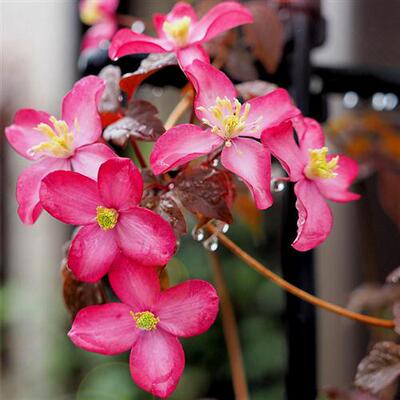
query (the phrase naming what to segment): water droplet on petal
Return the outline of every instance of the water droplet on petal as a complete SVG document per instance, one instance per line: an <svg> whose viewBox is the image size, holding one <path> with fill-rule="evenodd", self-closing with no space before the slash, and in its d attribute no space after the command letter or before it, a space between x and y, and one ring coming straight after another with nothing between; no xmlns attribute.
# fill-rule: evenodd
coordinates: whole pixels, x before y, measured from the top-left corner
<svg viewBox="0 0 400 400"><path fill-rule="evenodd" d="M204 229L200 228L197 228L197 226L195 226L192 231L192 235L193 239L199 242L203 241L205 237L205 233Z"/></svg>
<svg viewBox="0 0 400 400"><path fill-rule="evenodd" d="M285 182L276 179L272 179L271 184L271 190L276 193L281 192L286 188Z"/></svg>
<svg viewBox="0 0 400 400"><path fill-rule="evenodd" d="M203 243L204 248L212 252L215 252L218 248L219 242L218 244L218 239L215 235L211 235L210 237L206 239Z"/></svg>
<svg viewBox="0 0 400 400"><path fill-rule="evenodd" d="M219 163L219 159L218 158L214 158L216 159L213 159L211 163L212 167L218 167Z"/></svg>

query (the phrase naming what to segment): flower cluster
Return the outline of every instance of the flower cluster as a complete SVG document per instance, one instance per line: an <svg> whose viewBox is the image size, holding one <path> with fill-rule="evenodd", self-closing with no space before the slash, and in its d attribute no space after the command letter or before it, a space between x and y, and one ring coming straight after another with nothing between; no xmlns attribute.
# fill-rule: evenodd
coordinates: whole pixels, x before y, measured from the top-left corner
<svg viewBox="0 0 400 400"><path fill-rule="evenodd" d="M271 154L280 161L294 185L299 216L297 237L292 246L302 252L323 243L332 228L332 215L325 199L340 202L355 200L359 196L347 190L357 175L357 164L345 156L329 155L320 125L315 121L302 116L285 89L276 89L242 103L235 87L226 75L211 65L202 44L226 30L252 21L251 13L237 2L224 2L213 8L199 20L189 3L177 3L169 14L153 16L158 39L122 28L114 37L109 49L110 57L114 59L128 54L175 52L182 70L195 90L194 113L201 124L182 124L169 129L158 138L149 157L154 180L146 187L149 171L143 175L130 159L118 157L108 145L101 141L102 127L98 107L106 85L101 78L91 76L81 79L65 97L62 104L61 120L45 112L29 109L18 110L13 124L6 129L6 137L14 150L35 163L22 173L17 182L18 213L24 223L33 224L43 209L62 222L79 227L72 241L68 255L68 266L79 281L96 282L107 274L111 287L121 302L89 306L79 311L68 334L75 345L85 350L110 355L130 350L130 367L133 380L142 388L161 398L167 398L175 388L184 369L184 354L178 337L189 337L203 333L213 324L218 311L218 296L211 284L198 280L189 280L177 286L161 291L158 273L172 258L176 250L176 228L168 217L172 212L155 206L149 199L150 188L161 188L164 197L157 199L172 208L177 205L171 196L185 186L188 180L201 176L203 184L192 185L194 191L204 190L204 181L222 198L203 203L196 209L187 196L178 202L188 209L209 218L228 214L233 201L233 190L217 187L230 184L231 176L238 176L249 189L259 210L269 208L273 202L271 191ZM89 24L116 26L113 17L118 1L83 0L81 4L81 18ZM186 164L199 157L206 157L209 163L220 158L222 167L210 171L201 166L191 169ZM132 112L125 117L123 129L134 129L135 122ZM222 212L215 209L217 203Z"/></svg>

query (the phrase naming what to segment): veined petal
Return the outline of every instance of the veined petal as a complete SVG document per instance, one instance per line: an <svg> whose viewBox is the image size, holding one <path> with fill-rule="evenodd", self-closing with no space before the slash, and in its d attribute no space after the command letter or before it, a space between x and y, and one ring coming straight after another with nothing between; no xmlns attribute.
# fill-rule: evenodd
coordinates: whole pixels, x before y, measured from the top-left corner
<svg viewBox="0 0 400 400"><path fill-rule="evenodd" d="M142 333L135 343L131 351L130 360L130 369L132 378L138 386L158 397L165 399L173 392L178 383L183 371L185 363L185 358L181 343L176 337L160 329L155 330Z"/></svg>
<svg viewBox="0 0 400 400"><path fill-rule="evenodd" d="M79 311L74 320L68 335L72 342L78 347L88 351L108 355L115 355L129 350L135 342L140 332L136 327L131 315L129 306L121 303L109 303L109 304L89 306Z"/></svg>
<svg viewBox="0 0 400 400"><path fill-rule="evenodd" d="M203 45L192 45L183 48L177 49L176 53L179 64L182 70L184 70L196 60L196 59L209 64L210 60L208 54L202 46Z"/></svg>
<svg viewBox="0 0 400 400"><path fill-rule="evenodd" d="M218 296L213 286L206 281L198 280L189 280L185 282L161 292L159 300L153 311L160 319L158 326L176 336L187 337L198 335L208 330L215 320L218 312L219 300Z"/></svg>
<svg viewBox="0 0 400 400"><path fill-rule="evenodd" d="M221 157L221 161L224 167L241 177L252 193L257 207L260 209L266 209L272 205L273 199L270 191L271 169L271 163L269 151L261 144L252 139L240 138L233 138L231 147L224 147Z"/></svg>
<svg viewBox="0 0 400 400"><path fill-rule="evenodd" d="M260 138L261 132L265 129L289 120L300 114L300 110L295 107L287 91L281 88L273 91L263 96L257 97L252 99L247 102L250 106L250 111L246 123L246 125L257 123L259 130L252 134L244 130L244 135Z"/></svg>
<svg viewBox="0 0 400 400"><path fill-rule="evenodd" d="M160 292L160 283L155 268L141 266L121 255L114 260L114 261L109 273L109 277L110 283L115 293L122 302L130 305L132 310L136 312L151 310L158 297Z"/></svg>
<svg viewBox="0 0 400 400"><path fill-rule="evenodd" d="M227 76L222 72L217 69L210 64L197 60L196 60L184 70L196 90L196 94L194 103L196 115L200 118L199 119L203 118L203 112L197 110L197 107L203 107L208 108L215 105L217 97L231 99L235 98L237 94L234 86Z"/></svg>
<svg viewBox="0 0 400 400"><path fill-rule="evenodd" d="M220 34L232 28L245 24L253 22L253 17L251 13L248 9L237 2L228 2L223 2L210 9L194 26L190 36L190 41L191 43L207 41Z"/></svg>
<svg viewBox="0 0 400 400"><path fill-rule="evenodd" d="M64 97L62 105L62 119L67 123L69 127L74 133L74 148L95 142L100 136L102 132L102 128L100 116L98 112L98 104L105 87L105 82L101 78L94 76L87 76L77 81L71 91Z"/></svg>
<svg viewBox="0 0 400 400"><path fill-rule="evenodd" d="M299 215L297 236L292 245L297 251L307 251L321 244L327 237L332 229L333 221L332 213L329 207L319 191L316 184L304 178L295 184L294 190L297 197L296 205Z"/></svg>
<svg viewBox="0 0 400 400"><path fill-rule="evenodd" d="M73 239L68 256L68 266L79 280L87 282L95 282L102 278L108 271L112 263L119 252L117 246L115 238L115 233L113 230L103 231L96 222L82 227Z"/></svg>
<svg viewBox="0 0 400 400"><path fill-rule="evenodd" d="M123 253L137 263L146 266L162 266L167 264L175 252L176 248L176 238L170 225L159 215L147 209L136 207L120 213L118 223L116 227L117 235L119 246Z"/></svg>
<svg viewBox="0 0 400 400"><path fill-rule="evenodd" d="M24 224L33 224L37 219L42 211L42 207L40 203L39 191L42 178L51 172L59 170L70 170L70 164L68 160L60 158L46 158L37 162L23 171L17 180L16 194L18 205L18 215Z"/></svg>
<svg viewBox="0 0 400 400"><path fill-rule="evenodd" d="M151 37L147 35L136 33L129 29L120 29L115 35L112 40L109 50L109 55L111 59L115 60L125 55L141 53L162 53L172 51L173 45L166 40Z"/></svg>
<svg viewBox="0 0 400 400"><path fill-rule="evenodd" d="M305 164L302 160L302 158L300 150L294 139L293 127L291 122L287 121L278 125L274 126L263 131L261 137L263 145L277 158L289 175L291 181L297 181L303 177L303 171Z"/></svg>
<svg viewBox="0 0 400 400"><path fill-rule="evenodd" d="M108 207L116 209L120 211L125 210L131 207L138 205L141 199L143 190L143 181L140 172L130 159L124 158L112 158L100 166L98 177L98 182L99 192L104 204Z"/></svg>
<svg viewBox="0 0 400 400"><path fill-rule="evenodd" d="M328 163L333 157L339 156L338 167L334 170L337 175L333 178L328 179L316 178L314 181L322 195L328 199L337 202L346 202L360 199L360 195L349 191L349 187L356 178L358 174L358 166L356 162L347 156L334 154L327 157Z"/></svg>
<svg viewBox="0 0 400 400"><path fill-rule="evenodd" d="M98 193L97 184L95 181L78 173L69 171L56 171L46 176L42 181L40 189L40 200L43 207L48 212L55 218L65 223L73 225L84 225L94 222L96 215L96 207L102 204Z"/></svg>
<svg viewBox="0 0 400 400"><path fill-rule="evenodd" d="M174 5L174 6L171 11L167 14L167 17L168 21L174 21L182 18L186 16L190 18L191 18L192 23L197 21L197 17L196 13L191 5L186 2L180 1Z"/></svg>
<svg viewBox="0 0 400 400"><path fill-rule="evenodd" d="M32 155L28 153L29 149L38 144L47 140L49 140L41 133L34 129L38 124L43 123L48 124L50 116L47 112L34 110L35 109L20 109L15 115L13 123L5 129L5 134L8 141L15 151L24 157L31 160L41 158L40 154Z"/></svg>
<svg viewBox="0 0 400 400"><path fill-rule="evenodd" d="M100 165L111 158L117 157L110 147L102 143L93 143L95 144L86 145L81 147L76 150L72 158L71 157L72 170L95 180L97 179L98 172Z"/></svg>
<svg viewBox="0 0 400 400"><path fill-rule="evenodd" d="M316 121L310 118L303 118L302 125L304 131L300 130L299 141L300 146L304 159L308 160L309 155L308 150L311 149L318 149L323 147L325 143L325 137L321 125ZM299 124L296 125L300 126Z"/></svg>
<svg viewBox="0 0 400 400"><path fill-rule="evenodd" d="M223 139L216 135L212 134L210 130L204 130L197 126L189 124L182 124L170 129L162 135L154 145L150 158L150 162L153 173L157 175L165 172L199 157L210 153L223 144Z"/></svg>

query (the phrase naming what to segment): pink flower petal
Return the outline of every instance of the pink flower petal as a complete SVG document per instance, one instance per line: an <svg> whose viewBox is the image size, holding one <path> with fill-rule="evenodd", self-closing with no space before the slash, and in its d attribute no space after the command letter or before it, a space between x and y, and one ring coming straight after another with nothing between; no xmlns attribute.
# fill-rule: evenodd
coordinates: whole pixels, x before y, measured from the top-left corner
<svg viewBox="0 0 400 400"><path fill-rule="evenodd" d="M199 60L208 64L210 61L208 54L202 46L203 45L191 45L193 46L188 46L177 50L176 52L178 61L180 66L182 70L185 70L188 66L192 64L194 60L198 59Z"/></svg>
<svg viewBox="0 0 400 400"><path fill-rule="evenodd" d="M223 139L216 135L212 134L210 130L204 130L197 126L189 124L182 124L170 129L162 135L154 145L150 158L150 163L154 174L158 175L190 161L203 155L209 154L223 144Z"/></svg>
<svg viewBox="0 0 400 400"><path fill-rule="evenodd" d="M77 149L71 159L72 170L88 177L96 180L99 168L102 163L116 156L112 149L106 145L101 143L93 143L95 144L86 145L81 147Z"/></svg>
<svg viewBox="0 0 400 400"><path fill-rule="evenodd" d="M138 386L154 395L163 399L169 397L176 387L183 372L185 361L184 353L180 342L176 337L160 329L155 330L142 333L133 346L130 357L130 367L132 378Z"/></svg>
<svg viewBox="0 0 400 400"><path fill-rule="evenodd" d="M214 287L205 281L199 280L189 280L185 282L161 292L159 300L153 311L160 319L158 326L170 333L176 336L187 337L198 335L208 330L215 320L218 312L219 299Z"/></svg>
<svg viewBox="0 0 400 400"><path fill-rule="evenodd" d="M98 112L98 104L105 87L105 82L101 78L94 76L87 76L76 82L71 91L64 97L62 105L62 119L67 122L70 129L74 131L74 148L95 142L100 136L102 132L102 128L100 116Z"/></svg>
<svg viewBox="0 0 400 400"><path fill-rule="evenodd" d="M130 305L134 312L144 311L152 309L153 305L158 298L160 291L160 283L155 268L139 266L122 255L115 259L109 273L109 281L115 293L122 302Z"/></svg>
<svg viewBox="0 0 400 400"><path fill-rule="evenodd" d="M302 160L302 156L299 148L294 139L294 135L292 123L288 121L264 130L261 137L263 145L277 158L289 175L290 179L293 181L297 181L303 177L303 172L305 164Z"/></svg>
<svg viewBox="0 0 400 400"><path fill-rule="evenodd" d="M140 332L136 327L135 322L130 314L130 307L124 304L118 303L109 303L109 304L89 306L79 311L74 320L68 335L72 342L78 347L87 351L108 355L115 355L129 350L135 342Z"/></svg>
<svg viewBox="0 0 400 400"><path fill-rule="evenodd" d="M248 9L237 2L230 2L223 2L217 5L207 12L195 25L190 35L190 42L193 43L201 41L201 42L209 40L218 35L232 28L245 24L253 22L253 17Z"/></svg>
<svg viewBox="0 0 400 400"><path fill-rule="evenodd" d="M128 211L120 213L118 223L116 228L117 232L119 246L123 253L137 263L146 266L161 266L166 265L173 255L176 249L176 238L170 225L161 216L147 209L137 207Z"/></svg>
<svg viewBox="0 0 400 400"><path fill-rule="evenodd" d="M58 158L46 158L37 162L23 171L19 177L17 183L16 194L18 205L18 215L24 224L33 224L37 219L42 211L42 207L40 203L39 194L40 185L43 177L53 171L60 170L66 170L70 169L70 164L66 159Z"/></svg>
<svg viewBox="0 0 400 400"><path fill-rule="evenodd" d="M49 124L50 114L44 112L31 109L20 109L15 115L13 124L5 129L5 134L8 141L13 148L17 152L22 156L28 159L37 159L42 156L40 154L32 156L33 155L28 154L28 150L32 147L49 139L41 133L34 129L40 123L44 123Z"/></svg>
<svg viewBox="0 0 400 400"><path fill-rule="evenodd" d="M269 151L262 146L262 144L252 139L240 138L236 138L232 140L232 147L224 147L221 157L221 161L224 167L241 177L252 193L256 203L256 206L260 209L266 209L272 205L273 199L270 191L271 169L271 164Z"/></svg>
<svg viewBox="0 0 400 400"><path fill-rule="evenodd" d="M203 113L196 109L200 106L207 108L215 105L217 96L221 98L226 97L229 99L235 98L237 94L234 86L227 76L222 72L217 69L210 64L197 60L195 60L185 71L185 72L196 90L195 107L196 114L200 120L203 116Z"/></svg>
<svg viewBox="0 0 400 400"><path fill-rule="evenodd" d="M114 14L117 10L120 0L100 0L99 3L99 7L105 14L110 15Z"/></svg>
<svg viewBox="0 0 400 400"><path fill-rule="evenodd" d="M243 135L259 138L262 131L267 128L277 125L290 119L300 114L300 110L295 107L287 91L283 89L277 89L265 95L254 98L248 101L251 107L246 123L248 125L255 122L259 119L261 121L258 124L260 128L257 132L252 134L244 131Z"/></svg>
<svg viewBox="0 0 400 400"><path fill-rule="evenodd" d="M309 153L308 152L309 149L317 149L322 148L325 144L325 137L321 125L316 121L310 118L304 118L303 121L304 132L300 131L300 138L299 142L302 153L306 160L308 160Z"/></svg>
<svg viewBox="0 0 400 400"><path fill-rule="evenodd" d="M314 183L306 179L296 182L294 189L297 197L296 207L299 213L297 237L292 245L297 251L306 251L315 247L324 242L332 229L333 221L332 212Z"/></svg>
<svg viewBox="0 0 400 400"><path fill-rule="evenodd" d="M197 21L197 17L196 13L191 5L186 2L180 1L174 5L174 6L171 11L167 14L167 17L168 21L174 21L182 18L186 16L191 18L192 23Z"/></svg>
<svg viewBox="0 0 400 400"><path fill-rule="evenodd" d="M96 214L96 207L102 204L98 192L97 183L93 180L75 172L68 171L56 171L46 176L42 181L40 189L40 200L44 209L50 213L55 218L65 223L73 225L83 225L91 223L95 220Z"/></svg>
<svg viewBox="0 0 400 400"><path fill-rule="evenodd" d="M118 27L117 23L114 19L108 18L103 21L92 26L86 31L82 39L81 46L81 52L89 49L95 49L101 46L106 42L111 40Z"/></svg>
<svg viewBox="0 0 400 400"><path fill-rule="evenodd" d="M102 230L96 222L89 225L81 227L72 242L68 257L68 266L79 280L87 282L95 282L102 278L108 271L112 263L119 252L116 243L114 230Z"/></svg>
<svg viewBox="0 0 400 400"><path fill-rule="evenodd" d="M106 206L121 211L138 205L141 199L143 190L143 181L140 172L130 159L124 158L112 158L103 164L99 169L98 180L99 193L103 201Z"/></svg>
<svg viewBox="0 0 400 400"><path fill-rule="evenodd" d="M336 177L329 179L314 179L314 181L322 195L328 199L337 202L346 202L360 199L360 195L349 191L349 187L358 175L358 166L356 162L347 156L339 155L338 168L334 171L338 174ZM330 155L327 157L328 161L337 155Z"/></svg>
<svg viewBox="0 0 400 400"><path fill-rule="evenodd" d="M136 33L129 29L120 29L115 35L112 40L109 50L109 55L111 59L115 60L125 55L141 53L162 53L172 51L173 45L166 40L151 37L147 35Z"/></svg>
<svg viewBox="0 0 400 400"><path fill-rule="evenodd" d="M191 18L191 22L197 22L197 16L192 6L185 2L178 2L168 14L157 14L159 13L153 15L153 23L156 30L157 34L161 39L166 37L163 27L164 22L167 21L172 22L178 19L180 19L186 16Z"/></svg>

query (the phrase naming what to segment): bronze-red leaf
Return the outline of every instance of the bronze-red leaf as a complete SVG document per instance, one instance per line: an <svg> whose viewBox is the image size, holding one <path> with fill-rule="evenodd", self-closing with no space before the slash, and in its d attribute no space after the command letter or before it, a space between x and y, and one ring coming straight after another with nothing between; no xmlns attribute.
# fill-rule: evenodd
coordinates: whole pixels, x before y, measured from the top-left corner
<svg viewBox="0 0 400 400"><path fill-rule="evenodd" d="M218 170L213 168L201 166L199 167L187 168L178 175L175 180L175 187L173 191L184 207L194 214L214 219L219 219L231 225L232 219L231 209L235 193L230 174L225 171Z"/></svg>

